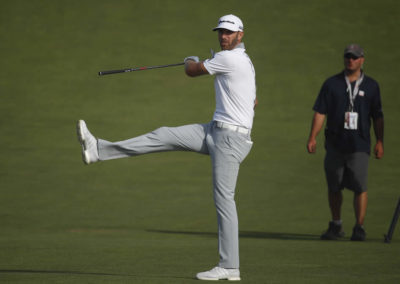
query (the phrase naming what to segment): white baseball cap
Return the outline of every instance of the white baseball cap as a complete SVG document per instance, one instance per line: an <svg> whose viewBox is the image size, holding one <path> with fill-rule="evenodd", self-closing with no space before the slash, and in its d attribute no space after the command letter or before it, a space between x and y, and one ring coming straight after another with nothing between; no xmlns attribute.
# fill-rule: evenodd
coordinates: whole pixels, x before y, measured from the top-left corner
<svg viewBox="0 0 400 284"><path fill-rule="evenodd" d="M243 31L244 28L241 19L234 15L231 14L220 17L218 22L218 26L213 29L213 31L215 31L219 29L225 29L236 32L239 31Z"/></svg>

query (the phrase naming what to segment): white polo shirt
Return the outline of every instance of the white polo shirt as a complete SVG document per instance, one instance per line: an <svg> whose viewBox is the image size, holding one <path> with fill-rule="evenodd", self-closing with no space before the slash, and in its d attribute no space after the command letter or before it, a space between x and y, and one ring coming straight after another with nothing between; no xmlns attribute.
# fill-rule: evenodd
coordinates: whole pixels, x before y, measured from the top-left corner
<svg viewBox="0 0 400 284"><path fill-rule="evenodd" d="M216 75L214 83L216 95L216 109L213 118L213 120L244 127L251 129L252 128L254 113L254 106L256 95L255 72L253 65L249 57L245 52L244 44L241 43L232 50L226 50L216 53L213 59L208 59L203 62L204 66L211 75Z"/></svg>

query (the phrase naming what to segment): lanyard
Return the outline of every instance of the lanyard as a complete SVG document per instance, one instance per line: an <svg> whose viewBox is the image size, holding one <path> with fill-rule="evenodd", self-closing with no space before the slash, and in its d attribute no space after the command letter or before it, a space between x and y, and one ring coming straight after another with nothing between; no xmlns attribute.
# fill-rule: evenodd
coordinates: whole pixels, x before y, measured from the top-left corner
<svg viewBox="0 0 400 284"><path fill-rule="evenodd" d="M354 110L354 102L359 90L359 86L360 86L364 78L364 74L362 72L360 76L357 80L353 91L351 87L351 84L347 76L345 74L345 79L347 86L347 91L349 94L350 104L352 113Z"/></svg>

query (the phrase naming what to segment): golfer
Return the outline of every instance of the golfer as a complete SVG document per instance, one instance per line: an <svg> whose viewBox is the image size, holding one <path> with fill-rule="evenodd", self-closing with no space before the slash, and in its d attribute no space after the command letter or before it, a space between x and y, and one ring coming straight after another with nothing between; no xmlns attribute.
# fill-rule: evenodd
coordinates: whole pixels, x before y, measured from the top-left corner
<svg viewBox="0 0 400 284"><path fill-rule="evenodd" d="M219 261L218 265L209 271L198 273L197 278L203 280L217 280L221 279L240 280L239 263L238 220L235 199L235 189L240 165L252 148L251 133L256 102L256 94L255 73L253 65L245 50L242 40L244 33L243 23L237 16L227 15L220 18L218 24L213 30L218 32L219 43L222 50L209 59L201 61L195 56L184 58L186 75L193 77L206 74L215 75L215 90L216 108L211 122L203 124L195 124L176 127L162 127L141 136L118 142L111 142L101 139L96 139L88 130L83 120L78 121L77 130L82 149L83 161L87 164L107 160L165 151L191 151L211 156L212 165L214 202L216 207L218 225Z"/></svg>
<svg viewBox="0 0 400 284"><path fill-rule="evenodd" d="M379 85L375 80L365 74L362 69L364 61L364 51L358 44L351 44L344 49L344 71L327 79L323 85L313 108L315 112L313 118L312 127L307 146L308 153L316 153L316 137L322 128L326 116L327 120L325 131L325 146L326 150L325 163L325 170L328 187L328 197L332 218L327 231L321 235L321 239L328 240L333 240L344 236L341 217L342 189L347 188L354 192L354 207L356 220L351 239L355 241L365 241L366 233L363 226L367 205L367 184L368 164L371 146L370 129L372 120L376 138L374 153L377 159L382 158L384 153L383 144L383 134L384 124Z"/></svg>

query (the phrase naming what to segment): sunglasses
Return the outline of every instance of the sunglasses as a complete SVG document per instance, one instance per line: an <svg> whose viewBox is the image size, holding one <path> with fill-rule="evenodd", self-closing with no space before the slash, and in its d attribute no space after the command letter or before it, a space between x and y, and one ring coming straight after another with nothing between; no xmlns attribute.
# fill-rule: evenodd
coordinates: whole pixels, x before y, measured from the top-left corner
<svg viewBox="0 0 400 284"><path fill-rule="evenodd" d="M360 57L357 56L353 54L349 53L347 54L346 54L343 56L347 59L351 59L356 60L360 58Z"/></svg>

